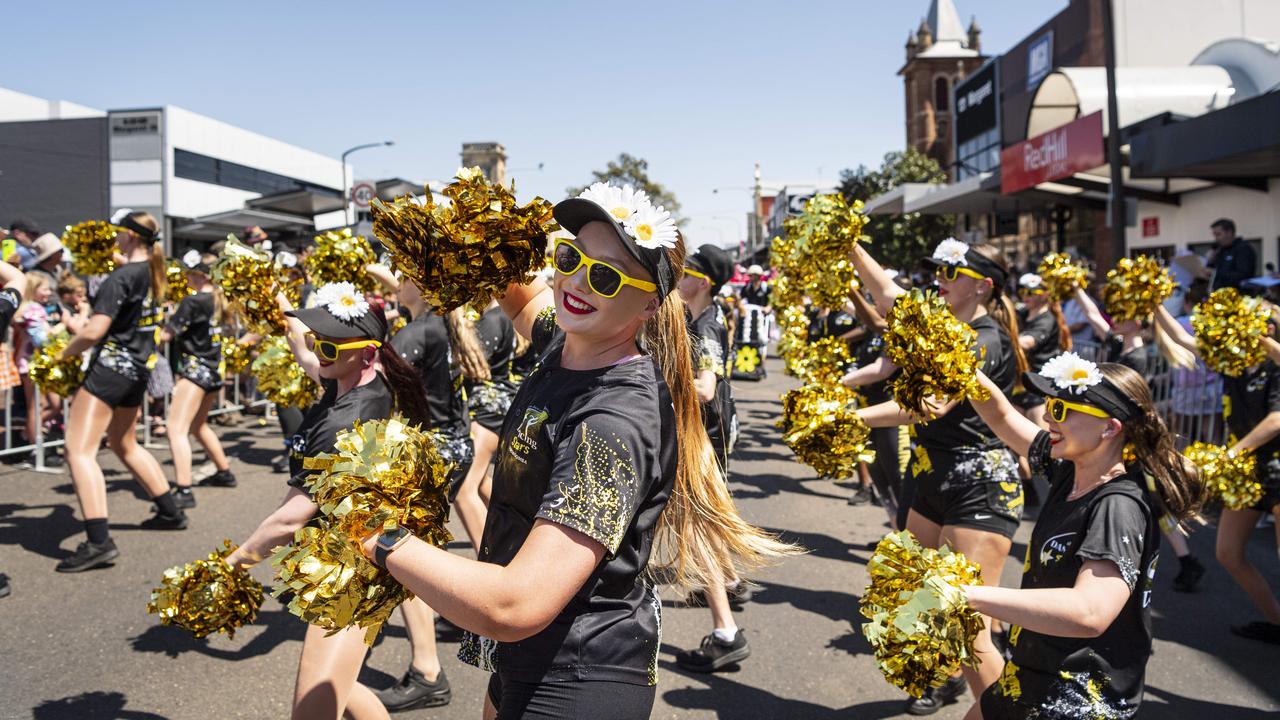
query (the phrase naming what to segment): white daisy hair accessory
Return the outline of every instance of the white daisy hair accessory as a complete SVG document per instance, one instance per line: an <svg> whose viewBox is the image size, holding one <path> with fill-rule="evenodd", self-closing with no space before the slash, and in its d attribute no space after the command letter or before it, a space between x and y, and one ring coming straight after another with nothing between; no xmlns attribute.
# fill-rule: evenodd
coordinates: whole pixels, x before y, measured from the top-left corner
<svg viewBox="0 0 1280 720"><path fill-rule="evenodd" d="M1043 284L1043 279L1040 275L1033 273L1024 273L1019 279L1019 286L1028 289L1039 289Z"/></svg>
<svg viewBox="0 0 1280 720"><path fill-rule="evenodd" d="M1082 394L1088 389L1101 383L1103 378L1096 364L1082 358L1074 352L1066 352L1055 357L1046 362L1038 373L1052 381L1059 389L1066 390L1076 394Z"/></svg>
<svg viewBox="0 0 1280 720"><path fill-rule="evenodd" d="M618 187L597 181L582 192L579 197L594 202L605 210L636 242L638 246L649 249L673 248L677 239L677 227L669 212L662 206L654 206L646 193L628 184Z"/></svg>
<svg viewBox="0 0 1280 720"><path fill-rule="evenodd" d="M276 256L276 262L284 268L292 268L298 266L298 257L293 253L286 250L284 251L280 251Z"/></svg>
<svg viewBox="0 0 1280 720"><path fill-rule="evenodd" d="M350 321L363 317L369 310L369 305L363 294L350 282L338 282L324 285L316 291L316 306L323 306L335 317L344 321Z"/></svg>
<svg viewBox="0 0 1280 720"><path fill-rule="evenodd" d="M933 253L932 259L944 264L951 265L967 266L968 262L965 256L970 249L968 244L957 240L952 236L940 242Z"/></svg>
<svg viewBox="0 0 1280 720"><path fill-rule="evenodd" d="M195 268L201 264L202 255L198 250L192 249L189 250L182 256L181 261L184 267L191 269Z"/></svg>

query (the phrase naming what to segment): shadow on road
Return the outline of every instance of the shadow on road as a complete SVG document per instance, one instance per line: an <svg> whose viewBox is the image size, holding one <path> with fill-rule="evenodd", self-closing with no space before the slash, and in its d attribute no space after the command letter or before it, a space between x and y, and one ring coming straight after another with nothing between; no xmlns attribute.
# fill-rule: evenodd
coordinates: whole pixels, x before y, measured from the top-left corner
<svg viewBox="0 0 1280 720"><path fill-rule="evenodd" d="M1181 720L1185 718L1220 718L1234 720L1252 720L1275 719L1276 712L1196 699L1180 695L1148 685L1145 689L1145 700L1140 708L1140 713L1144 720ZM1155 699L1161 702L1150 702Z"/></svg>
<svg viewBox="0 0 1280 720"><path fill-rule="evenodd" d="M264 629L239 648L227 649L215 647L205 640L194 638L188 631L174 626L152 625L128 641L135 652L162 654L173 659L189 651L224 660L241 660L268 654L281 644L290 641L301 642L305 636L307 625L286 610L261 611L253 625Z"/></svg>
<svg viewBox="0 0 1280 720"><path fill-rule="evenodd" d="M95 691L61 699L45 701L31 710L34 720L168 720L165 716L143 711L126 710L127 698L123 693L115 692Z"/></svg>
<svg viewBox="0 0 1280 720"><path fill-rule="evenodd" d="M77 519L75 509L70 505L26 505L7 503L0 505L0 546L18 545L29 552L53 559L61 559L70 554L60 546L66 539L81 532L84 525ZM17 512L47 509L47 514L35 517L19 516Z"/></svg>
<svg viewBox="0 0 1280 720"><path fill-rule="evenodd" d="M756 604L767 605L787 604L796 609L816 614L829 619L853 625L857 623L859 596L849 593L826 590L819 590L769 582L759 582L761 589L756 592L751 601Z"/></svg>

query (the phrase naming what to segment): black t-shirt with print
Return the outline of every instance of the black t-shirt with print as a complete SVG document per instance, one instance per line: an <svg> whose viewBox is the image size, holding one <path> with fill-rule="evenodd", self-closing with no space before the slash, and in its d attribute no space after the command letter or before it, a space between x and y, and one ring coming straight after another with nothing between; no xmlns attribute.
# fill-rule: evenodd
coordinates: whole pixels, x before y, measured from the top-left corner
<svg viewBox="0 0 1280 720"><path fill-rule="evenodd" d="M770 289L768 283L762 281L757 285L753 286L750 282L744 285L740 293L740 297L745 303L762 307L769 305Z"/></svg>
<svg viewBox="0 0 1280 720"><path fill-rule="evenodd" d="M1022 589L1073 587L1084 560L1104 560L1113 562L1130 588L1130 597L1112 623L1098 638L1068 638L1043 635L1015 625L1010 628L1011 657L1000 680L983 697L984 716L990 720L1009 717L1050 719L1087 717L1128 718L1135 714L1142 696L1145 671L1152 644L1149 607L1160 542L1158 513L1154 510L1139 469L1134 468L1077 499L1067 500L1074 486L1074 463L1052 459L1048 432L1039 432L1027 454L1032 471L1050 479L1050 489L1033 530L1024 565Z"/></svg>
<svg viewBox="0 0 1280 720"><path fill-rule="evenodd" d="M426 393L428 414L431 428L452 437L465 437L470 430L461 369L453 354L444 317L425 311L421 316L414 318L391 339L391 344L400 356L418 372Z"/></svg>
<svg viewBox="0 0 1280 720"><path fill-rule="evenodd" d="M1270 413L1280 411L1280 368L1270 359L1250 369L1235 377L1223 375L1224 389L1224 413L1230 433L1238 440L1244 437ZM1261 464L1280 451L1280 436L1271 440L1254 452Z"/></svg>
<svg viewBox="0 0 1280 720"><path fill-rule="evenodd" d="M994 433L981 419L970 403L961 401L942 417L917 425L916 434L919 443L929 449L939 449L953 452L959 449L991 449L1002 445ZM989 313L978 318L969 324L977 334L974 349L980 358L979 367L1006 396L1011 394L1017 378L1017 362L1007 333Z"/></svg>
<svg viewBox="0 0 1280 720"><path fill-rule="evenodd" d="M732 351L727 329L720 308L713 303L691 322L690 330L694 341L694 371L712 370L716 378L714 396L711 401L702 404L702 416L708 436L721 461L722 467L727 467L728 447L733 409L731 387L727 380L725 360L731 355Z"/></svg>
<svg viewBox="0 0 1280 720"><path fill-rule="evenodd" d="M483 347L490 367L491 382L510 385L511 367L516 347L516 335L511 321L500 307L492 307L485 311L476 324L476 331Z"/></svg>
<svg viewBox="0 0 1280 720"><path fill-rule="evenodd" d="M108 331L100 345L99 355L103 360L114 364L123 358L142 368L148 367L152 362L163 314L161 306L152 300L149 264L144 261L122 265L114 270L101 284L91 303L94 315L103 314L112 318Z"/></svg>
<svg viewBox="0 0 1280 720"><path fill-rule="evenodd" d="M1025 352L1029 370L1037 373L1047 361L1060 354L1060 329L1052 312L1044 312L1026 321L1019 329L1020 334L1032 337L1035 343L1033 347Z"/></svg>
<svg viewBox="0 0 1280 720"><path fill-rule="evenodd" d="M560 367L564 336L554 325L554 313L544 313L535 324L532 343L544 361L521 384L501 431L491 499L479 557L482 561L506 565L515 557L539 517L585 534L606 548L604 559L548 627L523 641L501 644L467 632L458 653L462 661L513 679L530 682L605 680L647 685L656 684L661 606L655 588L643 575L652 547L654 529L671 493L677 466L677 441L673 405L666 385L652 357L641 357L607 367L580 371Z"/></svg>
<svg viewBox="0 0 1280 720"><path fill-rule="evenodd" d="M0 327L4 328L8 328L11 324L16 311L21 304L22 300L21 294L17 290L10 288L4 288L0 290Z"/></svg>
<svg viewBox="0 0 1280 720"><path fill-rule="evenodd" d="M184 297L166 324L173 336L176 348L181 356L195 357L205 366L215 369L219 367L221 362L221 343L218 337L218 327L212 322L215 308L212 293L197 293Z"/></svg>
<svg viewBox="0 0 1280 720"><path fill-rule="evenodd" d="M333 380L322 380L323 393L319 401L308 408L296 433L288 441L290 464L289 486L305 490L305 481L315 470L305 470L303 463L305 458L333 452L338 434L351 428L358 422L391 418L393 407L393 398L389 387L380 374L370 382L352 389L337 398L337 383Z"/></svg>

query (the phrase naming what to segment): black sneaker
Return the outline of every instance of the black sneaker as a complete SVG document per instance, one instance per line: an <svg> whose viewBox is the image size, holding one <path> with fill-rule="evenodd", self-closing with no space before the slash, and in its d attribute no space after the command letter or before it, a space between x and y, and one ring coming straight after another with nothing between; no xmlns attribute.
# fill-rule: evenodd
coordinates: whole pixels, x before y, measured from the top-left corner
<svg viewBox="0 0 1280 720"><path fill-rule="evenodd" d="M273 462L271 468L273 473L287 473L289 470L289 457L287 454L278 457Z"/></svg>
<svg viewBox="0 0 1280 720"><path fill-rule="evenodd" d="M955 703L966 690L967 684L962 675L948 679L942 686L928 689L921 697L909 699L904 710L910 715L917 716L932 715L946 705Z"/></svg>
<svg viewBox="0 0 1280 720"><path fill-rule="evenodd" d="M80 572L109 564L120 554L112 538L108 538L104 543L98 544L87 541L81 542L71 556L62 560L55 568L57 572L71 573Z"/></svg>
<svg viewBox="0 0 1280 720"><path fill-rule="evenodd" d="M176 514L170 515L164 513L155 507L153 516L143 521L139 525L140 528L150 530L182 530L186 528L188 524L188 519L186 514L180 508Z"/></svg>
<svg viewBox="0 0 1280 720"><path fill-rule="evenodd" d="M175 505L180 509L188 509L196 507L197 502L190 487L176 487L173 491Z"/></svg>
<svg viewBox="0 0 1280 720"><path fill-rule="evenodd" d="M738 629L732 642L724 643L717 638L714 632L703 638L698 649L680 653L677 657L677 663L680 667L693 672L711 673L744 660L750 656L750 648L741 629Z"/></svg>
<svg viewBox="0 0 1280 720"><path fill-rule="evenodd" d="M859 487L855 492L848 500L848 505L857 506L867 504L871 499L870 493L867 487Z"/></svg>
<svg viewBox="0 0 1280 720"><path fill-rule="evenodd" d="M388 688L379 690L375 689L373 692L389 712L399 712L415 709L437 707L447 705L451 700L451 689L444 671L440 671L434 683L427 681L424 675L411 666L398 684Z"/></svg>
<svg viewBox="0 0 1280 720"><path fill-rule="evenodd" d="M752 600L754 593L750 584L745 581L740 581L734 586L725 588L731 609L741 610L744 604ZM690 592L682 603L687 607L707 607L705 592L701 588Z"/></svg>
<svg viewBox="0 0 1280 720"><path fill-rule="evenodd" d="M202 480L198 483L202 486L222 487L227 488L236 487L237 481L235 477L230 470L220 470Z"/></svg>
<svg viewBox="0 0 1280 720"><path fill-rule="evenodd" d="M1192 554L1180 559L1180 569L1173 581L1173 587L1175 591L1186 593L1194 592L1207 569Z"/></svg>
<svg viewBox="0 0 1280 720"><path fill-rule="evenodd" d="M1280 625L1262 621L1255 621L1243 625L1231 626L1231 632L1240 637L1276 645L1280 645Z"/></svg>
<svg viewBox="0 0 1280 720"><path fill-rule="evenodd" d="M11 593L11 587L9 579L7 575L3 573L0 573L0 598L8 597Z"/></svg>

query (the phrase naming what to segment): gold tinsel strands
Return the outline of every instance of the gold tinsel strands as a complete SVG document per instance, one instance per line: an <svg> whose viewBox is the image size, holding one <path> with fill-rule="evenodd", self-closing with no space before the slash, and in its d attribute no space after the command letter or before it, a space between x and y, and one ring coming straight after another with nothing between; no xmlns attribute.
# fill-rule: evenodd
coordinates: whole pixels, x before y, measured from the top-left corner
<svg viewBox="0 0 1280 720"><path fill-rule="evenodd" d="M34 353L29 369L29 374L33 382L43 391L53 393L62 397L69 397L83 383L84 377L81 357L77 356L62 360L59 357L70 341L71 336L65 329L50 336L48 342Z"/></svg>
<svg viewBox="0 0 1280 720"><path fill-rule="evenodd" d="M251 358L248 346L239 343L235 337L218 335L218 341L220 342L223 361L223 367L224 375L237 375L245 371L249 366Z"/></svg>
<svg viewBox="0 0 1280 720"><path fill-rule="evenodd" d="M1051 300L1060 302L1071 297L1077 287L1085 287L1087 283L1087 272L1085 268L1076 262L1068 255L1064 253L1049 253L1043 257L1035 273L1043 280L1046 291Z"/></svg>
<svg viewBox="0 0 1280 720"><path fill-rule="evenodd" d="M783 397L783 415L778 424L784 431L783 440L801 461L813 468L819 475L839 479L855 477L858 462L871 462L875 456L869 445L869 428L857 414L858 396L852 389L837 383L810 384L788 391Z"/></svg>
<svg viewBox="0 0 1280 720"><path fill-rule="evenodd" d="M896 299L886 318L887 328L884 334L885 352L890 361L902 369L901 375L891 383L895 399L900 406L922 418L932 418L926 402L934 397L941 401L962 401L967 398L984 399L990 396L977 382L976 372L979 367L979 360L972 348L977 332L954 316L946 302L934 293L912 290Z"/></svg>
<svg viewBox="0 0 1280 720"><path fill-rule="evenodd" d="M1142 254L1132 258L1121 258L1107 275L1103 291L1103 299L1106 310L1116 321L1143 320L1154 312L1155 308L1172 294L1174 284L1168 272L1153 258Z"/></svg>
<svg viewBox="0 0 1280 720"><path fill-rule="evenodd" d="M107 222L94 220L82 222L66 228L61 238L62 245L68 250L72 257L72 267L75 273L81 275L94 275L111 273L115 268L114 254L116 249L115 236L122 229Z"/></svg>
<svg viewBox="0 0 1280 720"><path fill-rule="evenodd" d="M334 453L306 459L307 469L321 470L308 480L308 488L322 515L318 524L298 530L292 545L277 550L271 561L277 572L276 597L290 590L294 595L288 609L297 616L332 633L355 625L366 629L365 641L371 645L393 609L413 596L387 572L366 559L356 542L380 528L403 527L427 542L443 548L452 538L445 526L448 519L448 468L439 455L432 435L397 418L364 422L338 436Z"/></svg>
<svg viewBox="0 0 1280 720"><path fill-rule="evenodd" d="M228 235L224 249L212 268L212 280L223 289L227 299L242 319L250 332L266 336L282 334L285 330L285 321L274 295L280 279L280 270L268 253L256 250L243 243L233 235Z"/></svg>
<svg viewBox="0 0 1280 720"><path fill-rule="evenodd" d="M769 303L779 313L786 308L803 304L803 288L799 280L798 258L795 238L774 236L770 246L770 265L777 274L771 283Z"/></svg>
<svg viewBox="0 0 1280 720"><path fill-rule="evenodd" d="M1182 452L1199 469L1211 495L1221 499L1225 507L1232 510L1246 509L1263 499L1263 488L1256 478L1256 458L1252 452L1245 451L1235 452L1226 447L1195 441Z"/></svg>
<svg viewBox="0 0 1280 720"><path fill-rule="evenodd" d="M889 682L918 698L929 688L939 686L963 666L976 667L980 662L972 645L983 624L982 617L966 603L963 586L981 584L980 569L963 556L945 547L935 550L922 547L909 531L887 534L878 545L868 567L871 582L861 598L861 614L870 620L863 625L863 633L871 645L882 673Z"/></svg>
<svg viewBox="0 0 1280 720"><path fill-rule="evenodd" d="M792 358L797 353L802 352L807 344L809 321L803 305L792 305L781 310L778 314L780 330L780 338L776 347L778 354L790 364Z"/></svg>
<svg viewBox="0 0 1280 720"><path fill-rule="evenodd" d="M1267 326L1270 319L1270 309L1257 298L1244 297L1234 288L1224 288L1213 292L1195 308L1190 320L1202 359L1209 369L1233 377L1239 376L1252 366L1266 359L1266 350L1261 341L1267 335Z"/></svg>
<svg viewBox="0 0 1280 720"><path fill-rule="evenodd" d="M861 239L865 239L861 232L866 221L860 200L849 205L840 194L816 195L806 202L804 212L799 216L786 221L785 226L789 241L793 244L790 261L779 270L819 307L837 310L844 308L850 292L857 287L855 270L847 255L851 248Z"/></svg>
<svg viewBox="0 0 1280 720"><path fill-rule="evenodd" d="M377 260L372 247L366 237L354 235L350 228L332 230L315 236L315 245L304 265L307 277L315 287L338 282L352 282L360 292L368 294L379 289L375 279L368 274L366 267Z"/></svg>
<svg viewBox="0 0 1280 720"><path fill-rule="evenodd" d="M304 371L294 357L284 337L268 337L260 346L260 353L251 366L252 373L257 380L257 387L270 401L281 406L305 408L315 402L319 395L320 388Z"/></svg>
<svg viewBox="0 0 1280 720"><path fill-rule="evenodd" d="M853 361L848 345L844 340L836 337L825 337L813 342L801 344L786 359L788 372L805 383L818 384L832 384L839 383L847 368Z"/></svg>
<svg viewBox="0 0 1280 720"><path fill-rule="evenodd" d="M194 292L188 282L185 270L178 262L171 259L166 263L167 297L168 301L176 305Z"/></svg>
<svg viewBox="0 0 1280 720"><path fill-rule="evenodd" d="M422 201L405 197L388 204L375 199L372 204L374 233L390 251L391 263L428 295L438 314L442 315L468 302L484 308L492 298L502 295L510 283L525 282L529 275L544 268L548 235L560 228L553 220L551 203L538 196L523 206L516 204L514 190L488 181L479 168L458 170L457 179L440 191L451 203L436 205L429 191Z"/></svg>
<svg viewBox="0 0 1280 720"><path fill-rule="evenodd" d="M236 547L228 540L223 540L223 547L210 553L206 558L165 570L160 586L152 590L146 612L158 615L163 625L176 625L189 631L198 639L216 632L225 632L233 638L236 628L253 622L263 600L263 587L245 571L233 568L224 560Z"/></svg>

